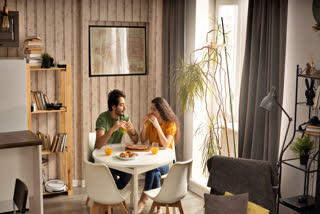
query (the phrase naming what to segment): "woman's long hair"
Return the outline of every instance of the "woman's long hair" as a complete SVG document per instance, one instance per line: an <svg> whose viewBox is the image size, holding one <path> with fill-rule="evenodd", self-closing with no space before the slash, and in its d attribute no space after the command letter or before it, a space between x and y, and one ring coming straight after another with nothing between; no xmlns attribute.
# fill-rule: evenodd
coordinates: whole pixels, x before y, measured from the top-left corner
<svg viewBox="0 0 320 214"><path fill-rule="evenodd" d="M176 145L179 141L180 137L180 125L179 121L177 117L173 111L170 106L164 98L160 97L157 97L153 99L152 102L155 106L163 120L166 121L175 122L176 126L175 143Z"/></svg>

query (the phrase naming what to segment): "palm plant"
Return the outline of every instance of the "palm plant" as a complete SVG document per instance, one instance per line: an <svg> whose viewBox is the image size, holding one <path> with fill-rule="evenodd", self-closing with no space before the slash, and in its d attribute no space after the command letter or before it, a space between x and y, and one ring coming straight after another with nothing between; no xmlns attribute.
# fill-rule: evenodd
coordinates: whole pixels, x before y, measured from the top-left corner
<svg viewBox="0 0 320 214"><path fill-rule="evenodd" d="M207 44L199 49L194 50L193 53L202 51L202 57L199 59L192 60L190 56L190 63L185 63L185 61L181 59L176 72L173 73L173 80L177 88L177 93L182 111L190 110L193 111L195 103L197 99L205 103L207 122L199 126L194 135L204 135L204 142L202 148L202 161L203 173L205 173L207 160L214 155L220 155L223 146L227 146L227 155L231 157L230 150L230 146L227 129L228 121L228 104L230 104L231 117L232 121L232 130L233 128L233 116L231 100L231 93L228 69L227 55L225 37L222 21L222 26L217 24L216 29L212 29L207 33ZM209 111L209 105L207 101L208 96L212 97L217 110L213 113ZM222 145L221 138L221 133L224 132L226 137L226 145ZM214 35L215 45L208 40L210 34ZM233 131L233 136L234 156L236 156L235 139ZM218 44L221 40L222 37L224 39L222 44ZM225 66L223 66L223 60L226 59ZM223 53L225 53L225 57L223 57Z"/></svg>

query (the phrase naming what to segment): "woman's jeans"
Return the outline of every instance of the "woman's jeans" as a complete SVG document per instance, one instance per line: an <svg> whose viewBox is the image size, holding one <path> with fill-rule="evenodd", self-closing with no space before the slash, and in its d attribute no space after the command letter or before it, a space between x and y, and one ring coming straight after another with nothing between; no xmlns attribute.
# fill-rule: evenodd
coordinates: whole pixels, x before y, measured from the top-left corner
<svg viewBox="0 0 320 214"><path fill-rule="evenodd" d="M167 174L169 170L169 165L165 165L165 166L160 167L147 172L146 171L145 179L145 183L144 190L149 190L153 189L158 188L162 185L160 184L161 176L162 175Z"/></svg>

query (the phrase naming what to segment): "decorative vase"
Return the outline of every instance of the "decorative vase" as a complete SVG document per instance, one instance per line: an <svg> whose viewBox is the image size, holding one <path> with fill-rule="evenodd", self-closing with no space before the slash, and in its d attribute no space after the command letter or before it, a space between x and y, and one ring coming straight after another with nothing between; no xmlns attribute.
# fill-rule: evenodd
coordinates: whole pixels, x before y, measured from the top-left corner
<svg viewBox="0 0 320 214"><path fill-rule="evenodd" d="M307 165L309 157L309 154L305 155L300 155L300 164L303 165Z"/></svg>

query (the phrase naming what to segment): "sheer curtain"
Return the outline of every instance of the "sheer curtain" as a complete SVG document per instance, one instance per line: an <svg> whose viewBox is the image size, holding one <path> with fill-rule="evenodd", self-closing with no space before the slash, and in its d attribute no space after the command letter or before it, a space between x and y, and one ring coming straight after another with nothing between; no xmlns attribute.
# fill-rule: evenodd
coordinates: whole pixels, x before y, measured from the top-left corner
<svg viewBox="0 0 320 214"><path fill-rule="evenodd" d="M238 152L239 157L266 160L276 162L278 157L278 152L280 135L281 117L281 112L280 108L274 108L272 112L267 113L263 110L258 108L261 101L273 85L277 87L277 96L280 103L282 103L284 79L285 51L286 45L286 32L287 16L288 0L249 0L246 41L244 61L241 84L239 112L239 139Z"/></svg>

